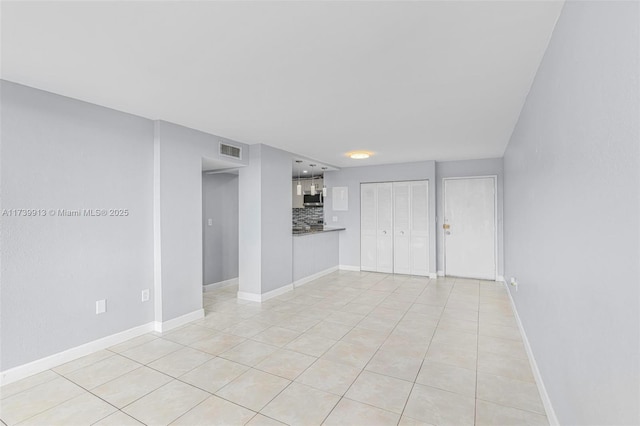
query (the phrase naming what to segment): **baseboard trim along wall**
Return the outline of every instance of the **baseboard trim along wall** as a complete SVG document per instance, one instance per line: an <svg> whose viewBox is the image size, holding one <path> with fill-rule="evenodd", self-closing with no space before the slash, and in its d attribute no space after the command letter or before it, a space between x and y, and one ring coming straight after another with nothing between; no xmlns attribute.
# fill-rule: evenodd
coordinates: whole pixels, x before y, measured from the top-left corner
<svg viewBox="0 0 640 426"><path fill-rule="evenodd" d="M507 283L503 283L508 294L513 312L520 332L522 336L526 352L527 353L532 371L537 384L540 395L550 426L559 426L560 424L553 408L551 401L547 392L541 375L536 362L524 328L517 311L516 306L509 290Z"/></svg>
<svg viewBox="0 0 640 426"><path fill-rule="evenodd" d="M261 294L246 292L238 291L237 294L237 298L241 300L243 300L255 302L260 302L262 301Z"/></svg>
<svg viewBox="0 0 640 426"><path fill-rule="evenodd" d="M209 292L219 288L221 288L238 284L238 277L237 277L235 278L234 278L218 282L204 285L203 288L203 292Z"/></svg>
<svg viewBox="0 0 640 426"><path fill-rule="evenodd" d="M124 342L128 340L153 331L160 332L164 332L204 317L204 310L200 309L193 312L165 322L158 322L154 321L117 333L80 345L55 354L0 372L0 385L6 385L53 368L90 354L113 346Z"/></svg>
<svg viewBox="0 0 640 426"><path fill-rule="evenodd" d="M338 266L335 266L316 273L300 279L292 283L293 287L296 288L308 283L325 275L329 274L338 270Z"/></svg>
<svg viewBox="0 0 640 426"><path fill-rule="evenodd" d="M154 331L154 321L149 323L139 326L114 334L74 347L47 357L36 360L20 366L9 369L0 373L1 384L5 385L47 370L90 354L107 348L147 333Z"/></svg>
<svg viewBox="0 0 640 426"><path fill-rule="evenodd" d="M361 272L361 268L358 266L348 265L339 265L337 268L332 270L331 272L335 271L336 269L340 270L349 271ZM428 276L430 278L435 279L439 276L444 276L444 274L442 271L438 271L438 273L429 273Z"/></svg>
<svg viewBox="0 0 640 426"><path fill-rule="evenodd" d="M173 319L167 321L161 322L154 322L154 331L162 333L173 329L198 319L204 318L205 314L204 309L199 309L189 313Z"/></svg>
<svg viewBox="0 0 640 426"><path fill-rule="evenodd" d="M261 294L245 292L238 291L237 295L238 299L256 302L263 302L274 297L276 297L289 291L293 290L294 287L292 283L266 293Z"/></svg>
<svg viewBox="0 0 640 426"><path fill-rule="evenodd" d="M338 268L339 270L352 271L360 272L360 266L344 265L339 265Z"/></svg>

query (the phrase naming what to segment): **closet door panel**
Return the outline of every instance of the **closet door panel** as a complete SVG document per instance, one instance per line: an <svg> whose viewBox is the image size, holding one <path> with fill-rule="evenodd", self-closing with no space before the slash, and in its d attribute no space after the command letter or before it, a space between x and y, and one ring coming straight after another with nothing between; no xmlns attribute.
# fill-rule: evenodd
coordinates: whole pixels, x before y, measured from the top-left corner
<svg viewBox="0 0 640 426"><path fill-rule="evenodd" d="M429 276L429 210L428 181L416 181L411 183L411 275Z"/></svg>
<svg viewBox="0 0 640 426"><path fill-rule="evenodd" d="M410 231L411 219L410 215L411 203L410 183L406 182L393 182L393 189L394 213L394 245L393 249L394 257L394 273L403 274L411 274L411 242Z"/></svg>
<svg viewBox="0 0 640 426"><path fill-rule="evenodd" d="M368 271L377 271L377 188L376 184L362 184L361 189L361 270Z"/></svg>
<svg viewBox="0 0 640 426"><path fill-rule="evenodd" d="M393 212L392 183L378 183L377 188L377 272L393 273Z"/></svg>

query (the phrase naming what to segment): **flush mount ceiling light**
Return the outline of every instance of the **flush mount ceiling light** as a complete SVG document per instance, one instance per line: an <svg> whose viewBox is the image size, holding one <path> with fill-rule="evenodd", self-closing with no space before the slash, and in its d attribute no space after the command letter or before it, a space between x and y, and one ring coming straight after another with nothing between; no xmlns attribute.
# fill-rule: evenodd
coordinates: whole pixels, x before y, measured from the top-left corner
<svg viewBox="0 0 640 426"><path fill-rule="evenodd" d="M370 157L371 155L371 153L366 151L355 151L347 153L347 157L348 156L353 159L365 159Z"/></svg>

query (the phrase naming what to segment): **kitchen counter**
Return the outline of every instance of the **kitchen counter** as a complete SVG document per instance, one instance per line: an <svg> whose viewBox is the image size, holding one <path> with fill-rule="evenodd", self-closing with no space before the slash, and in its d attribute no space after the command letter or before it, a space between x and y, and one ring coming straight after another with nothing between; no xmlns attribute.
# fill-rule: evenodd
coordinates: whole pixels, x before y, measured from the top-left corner
<svg viewBox="0 0 640 426"><path fill-rule="evenodd" d="M338 231L345 230L345 228L341 228L331 227L323 226L325 227L313 227L309 229L293 229L292 232L293 236L301 236L320 233Z"/></svg>

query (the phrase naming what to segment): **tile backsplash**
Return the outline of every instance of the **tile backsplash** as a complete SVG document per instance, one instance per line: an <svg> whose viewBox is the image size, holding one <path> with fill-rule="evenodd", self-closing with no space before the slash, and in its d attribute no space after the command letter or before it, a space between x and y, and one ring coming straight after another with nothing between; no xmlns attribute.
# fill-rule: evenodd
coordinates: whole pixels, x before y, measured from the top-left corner
<svg viewBox="0 0 640 426"><path fill-rule="evenodd" d="M293 223L313 225L320 223L321 225L323 222L323 207L307 207L305 208L293 208L292 219Z"/></svg>

